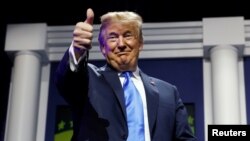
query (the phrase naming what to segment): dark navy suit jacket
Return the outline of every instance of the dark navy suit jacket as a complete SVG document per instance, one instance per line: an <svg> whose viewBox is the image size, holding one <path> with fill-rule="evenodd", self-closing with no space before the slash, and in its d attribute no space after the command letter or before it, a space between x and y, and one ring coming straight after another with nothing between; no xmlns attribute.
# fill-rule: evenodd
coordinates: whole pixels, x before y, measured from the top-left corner
<svg viewBox="0 0 250 141"><path fill-rule="evenodd" d="M91 64L87 63L87 61L81 61L77 72L71 72L69 65L69 57L68 52L66 52L56 71L56 75L55 82L60 93L72 108L73 117L74 133L71 141L125 141L128 135L128 129L126 121L126 114L123 89L122 88L117 72L108 65L98 68ZM151 141L196 141L196 139L193 135L187 122L187 113L182 101L175 86L161 80L151 77L140 71L140 75L144 85L146 94L149 126Z"/></svg>

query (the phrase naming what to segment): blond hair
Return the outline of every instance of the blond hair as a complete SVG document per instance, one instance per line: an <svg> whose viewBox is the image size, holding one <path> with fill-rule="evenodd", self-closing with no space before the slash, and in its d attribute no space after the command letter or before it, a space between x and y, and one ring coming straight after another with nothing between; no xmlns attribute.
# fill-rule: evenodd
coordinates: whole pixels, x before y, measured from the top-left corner
<svg viewBox="0 0 250 141"><path fill-rule="evenodd" d="M123 23L127 23L132 25L135 26L136 31L137 35L137 36L141 42L143 42L142 27L142 25L143 21L141 16L134 12L126 11L123 11L119 12L109 12L101 16L101 25L98 39L101 46L105 45L104 44L104 35L103 31L105 30L106 26L107 26L111 23L118 22Z"/></svg>

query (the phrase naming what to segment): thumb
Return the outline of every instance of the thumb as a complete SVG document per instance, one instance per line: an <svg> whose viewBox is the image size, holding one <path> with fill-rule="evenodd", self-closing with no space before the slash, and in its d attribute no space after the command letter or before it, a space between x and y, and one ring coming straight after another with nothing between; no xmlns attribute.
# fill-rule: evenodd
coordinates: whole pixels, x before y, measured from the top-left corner
<svg viewBox="0 0 250 141"><path fill-rule="evenodd" d="M86 18L85 22L90 24L93 25L94 17L94 13L92 9L90 8L88 8L86 14Z"/></svg>

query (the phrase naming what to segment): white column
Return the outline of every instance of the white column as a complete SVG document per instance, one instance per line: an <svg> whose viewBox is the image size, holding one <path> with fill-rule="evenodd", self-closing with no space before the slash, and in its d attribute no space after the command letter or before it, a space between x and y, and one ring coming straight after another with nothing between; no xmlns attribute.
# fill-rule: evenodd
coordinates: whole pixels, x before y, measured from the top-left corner
<svg viewBox="0 0 250 141"><path fill-rule="evenodd" d="M212 85L213 109L214 117L213 115L214 123L215 124L240 124L241 122L241 117L240 105L239 101L240 101L239 91L238 58L238 49L234 47L229 45L223 45L225 46L220 45L222 46L217 46L212 48L210 52L212 54L210 55L212 70Z"/></svg>
<svg viewBox="0 0 250 141"><path fill-rule="evenodd" d="M37 129L37 123L39 111L39 105L41 73L42 65L45 65L48 61L46 49L47 35L47 25L43 23L37 23L35 24L12 24L7 26L6 42L5 46L5 50L13 60L14 64L13 67L10 91L9 98L8 109L5 132L5 141L36 141Z"/></svg>
<svg viewBox="0 0 250 141"><path fill-rule="evenodd" d="M38 112L40 84L41 68L41 59L40 55L34 52L26 51L22 51L17 53L14 62L14 70L12 78L13 78L12 83L12 91L9 102L9 107L8 120L6 131L6 141L36 141L36 134L37 118Z"/></svg>
<svg viewBox="0 0 250 141"><path fill-rule="evenodd" d="M204 107L205 119L205 133L206 137L205 140L207 141L207 130L208 124L243 124L245 120L246 111L244 110L246 106L244 100L245 102L245 94L242 90L243 86L240 87L239 84L242 84L241 74L239 73L241 69L240 61L243 55L243 51L245 43L244 17L222 17L220 18L203 18L203 37L204 55L205 59L204 68L208 68L205 75L210 75L203 78L206 80L204 80L211 90L207 90L207 88L204 88L204 105L209 107Z"/></svg>

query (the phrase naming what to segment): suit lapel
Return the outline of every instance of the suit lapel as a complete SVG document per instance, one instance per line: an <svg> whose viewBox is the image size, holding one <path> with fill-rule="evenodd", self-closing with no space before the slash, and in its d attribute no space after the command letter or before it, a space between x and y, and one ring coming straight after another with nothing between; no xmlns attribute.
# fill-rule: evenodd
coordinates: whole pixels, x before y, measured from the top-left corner
<svg viewBox="0 0 250 141"><path fill-rule="evenodd" d="M158 90L155 86L155 82L147 76L147 75L140 71L140 73L145 89L146 97L147 101L148 117L149 126L151 135L152 135L153 129L156 121L157 115L158 106L159 98L159 94ZM126 109L124 101L125 101L124 97L124 93L118 76L116 72L109 67L107 66L99 73L103 74L103 75L105 79L109 84L112 88L119 102L120 106L121 107L124 119L126 122Z"/></svg>
<svg viewBox="0 0 250 141"><path fill-rule="evenodd" d="M152 135L153 129L156 121L158 108L159 98L159 94L158 90L155 86L155 82L151 79L145 74L141 72L140 73L145 89L146 97L147 101L148 117L149 126L151 135Z"/></svg>
<svg viewBox="0 0 250 141"><path fill-rule="evenodd" d="M112 88L119 102L120 107L121 107L124 118L126 121L126 109L125 104L124 93L118 76L117 72L116 72L113 70L107 67L106 67L104 71L101 71L101 72L103 75L105 79L109 84Z"/></svg>

